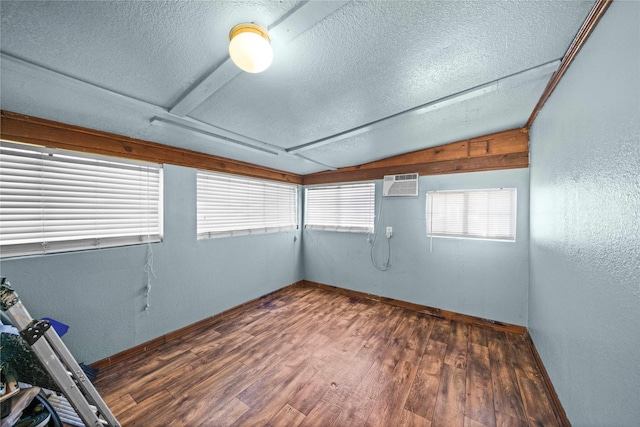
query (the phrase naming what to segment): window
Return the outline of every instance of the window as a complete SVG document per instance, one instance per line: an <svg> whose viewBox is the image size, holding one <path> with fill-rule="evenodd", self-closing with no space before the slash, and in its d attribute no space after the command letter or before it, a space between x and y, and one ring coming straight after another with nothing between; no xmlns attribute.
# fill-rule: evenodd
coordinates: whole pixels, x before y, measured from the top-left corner
<svg viewBox="0 0 640 427"><path fill-rule="evenodd" d="M161 200L162 170L160 165L140 163L6 142L0 142L0 250L2 257L58 252L125 245L161 240L162 230Z"/></svg>
<svg viewBox="0 0 640 427"><path fill-rule="evenodd" d="M306 196L305 200L306 210L305 228L338 231L372 233L374 229L375 183L364 183L362 184L347 184L343 185L310 187L306 189Z"/></svg>
<svg viewBox="0 0 640 427"><path fill-rule="evenodd" d="M202 171L197 172L197 235L199 239L206 238L285 230L297 228L297 186L288 184Z"/></svg>
<svg viewBox="0 0 640 427"><path fill-rule="evenodd" d="M493 189L427 192L427 235L434 237L447 237L470 238L511 241L515 241L516 221L516 203L517 193L515 188L507 189Z"/></svg>

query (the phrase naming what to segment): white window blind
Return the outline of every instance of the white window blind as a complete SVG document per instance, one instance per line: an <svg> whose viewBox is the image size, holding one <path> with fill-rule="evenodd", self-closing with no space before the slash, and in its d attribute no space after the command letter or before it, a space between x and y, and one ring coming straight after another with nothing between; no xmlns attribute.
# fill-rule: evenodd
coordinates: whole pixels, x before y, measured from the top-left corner
<svg viewBox="0 0 640 427"><path fill-rule="evenodd" d="M203 238L216 237L285 230L297 228L297 185L287 184L210 172L198 171L197 176L197 234L199 239Z"/></svg>
<svg viewBox="0 0 640 427"><path fill-rule="evenodd" d="M437 237L448 237L471 238L511 241L515 241L516 227L516 206L517 192L515 188L493 189L427 192L427 235Z"/></svg>
<svg viewBox="0 0 640 427"><path fill-rule="evenodd" d="M161 240L162 228L161 191L162 170L160 165L145 164L6 142L0 142L0 256L6 257L116 246Z"/></svg>
<svg viewBox="0 0 640 427"><path fill-rule="evenodd" d="M310 187L306 189L305 205L306 207L305 228L338 231L361 232L372 233L374 229L375 183L362 183L360 184L346 184L342 185Z"/></svg>

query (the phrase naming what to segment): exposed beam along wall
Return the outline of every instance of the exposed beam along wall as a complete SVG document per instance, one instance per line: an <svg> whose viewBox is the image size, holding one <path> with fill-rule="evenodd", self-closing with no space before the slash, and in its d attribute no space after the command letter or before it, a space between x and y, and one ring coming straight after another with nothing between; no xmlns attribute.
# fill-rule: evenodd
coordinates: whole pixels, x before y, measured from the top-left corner
<svg viewBox="0 0 640 427"><path fill-rule="evenodd" d="M380 179L387 174L417 172L422 175L429 175L520 168L528 168L528 131L524 128L501 132L405 154L357 166L303 176L225 158L122 136L5 111L1 111L1 138L8 140L70 150L195 168L298 184L316 184Z"/></svg>
<svg viewBox="0 0 640 427"><path fill-rule="evenodd" d="M302 177L299 175L225 158L113 134L14 113L2 110L0 138L7 140L95 154L182 166L259 178L298 184L302 184Z"/></svg>
<svg viewBox="0 0 640 427"><path fill-rule="evenodd" d="M442 145L391 157L357 166L341 168L340 171L374 169L392 166L398 166L440 161L453 160L490 155L507 154L528 151L528 130L520 128L504 131Z"/></svg>
<svg viewBox="0 0 640 427"><path fill-rule="evenodd" d="M529 153L528 146L529 136L528 131L525 127L456 142L413 152L353 167L342 168L335 171L321 172L303 176L303 184L308 185L381 179L385 175L403 173L418 173L422 175L431 175L522 168L527 168L529 164Z"/></svg>
<svg viewBox="0 0 640 427"><path fill-rule="evenodd" d="M579 31L565 54L557 71L553 75L547 85L542 95L529 118L525 126L528 130L532 126L538 114L566 72L575 57L585 43L608 8L613 0L597 0Z"/></svg>

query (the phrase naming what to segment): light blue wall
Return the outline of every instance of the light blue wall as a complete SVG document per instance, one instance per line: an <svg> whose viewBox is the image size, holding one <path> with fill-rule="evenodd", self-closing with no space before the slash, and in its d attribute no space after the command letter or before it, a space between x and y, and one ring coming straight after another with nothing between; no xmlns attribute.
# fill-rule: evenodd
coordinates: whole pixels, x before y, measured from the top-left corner
<svg viewBox="0 0 640 427"><path fill-rule="evenodd" d="M366 234L312 230L304 230L303 245L305 279L312 281L495 320L521 325L527 325L529 226L529 169L512 170L420 177L420 197L409 198L389 197L384 199L376 256L380 266L386 258L385 226L393 226L391 269L385 272L377 271L370 259L370 248ZM494 188L515 186L518 191L517 241L512 243L476 240L433 238L433 252L426 234L425 212L426 190ZM376 211L380 205L382 180L376 182Z"/></svg>
<svg viewBox="0 0 640 427"><path fill-rule="evenodd" d="M36 318L50 317L72 326L63 339L78 361L93 362L190 324L295 282L303 278L299 231L200 240L196 240L196 169L164 165L164 242L152 245L156 278L152 280L149 311L143 311L144 300L146 245L22 258L0 261L0 274L8 278L32 316Z"/></svg>
<svg viewBox="0 0 640 427"><path fill-rule="evenodd" d="M531 245L529 327L534 341L569 418L574 426L638 426L640 418L640 2L614 1L539 115L531 131Z"/></svg>

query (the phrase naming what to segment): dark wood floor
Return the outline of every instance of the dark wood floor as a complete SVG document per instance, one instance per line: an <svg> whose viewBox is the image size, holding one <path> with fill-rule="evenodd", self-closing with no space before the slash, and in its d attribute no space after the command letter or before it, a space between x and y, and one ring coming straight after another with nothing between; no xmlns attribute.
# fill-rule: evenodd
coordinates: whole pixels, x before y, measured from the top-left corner
<svg viewBox="0 0 640 427"><path fill-rule="evenodd" d="M96 387L123 426L416 426L476 427L509 426L559 426L532 354L521 335L421 314L404 308L315 288L293 287L286 289L260 305L220 320L205 332L182 337L124 363L103 370L96 381Z"/></svg>

